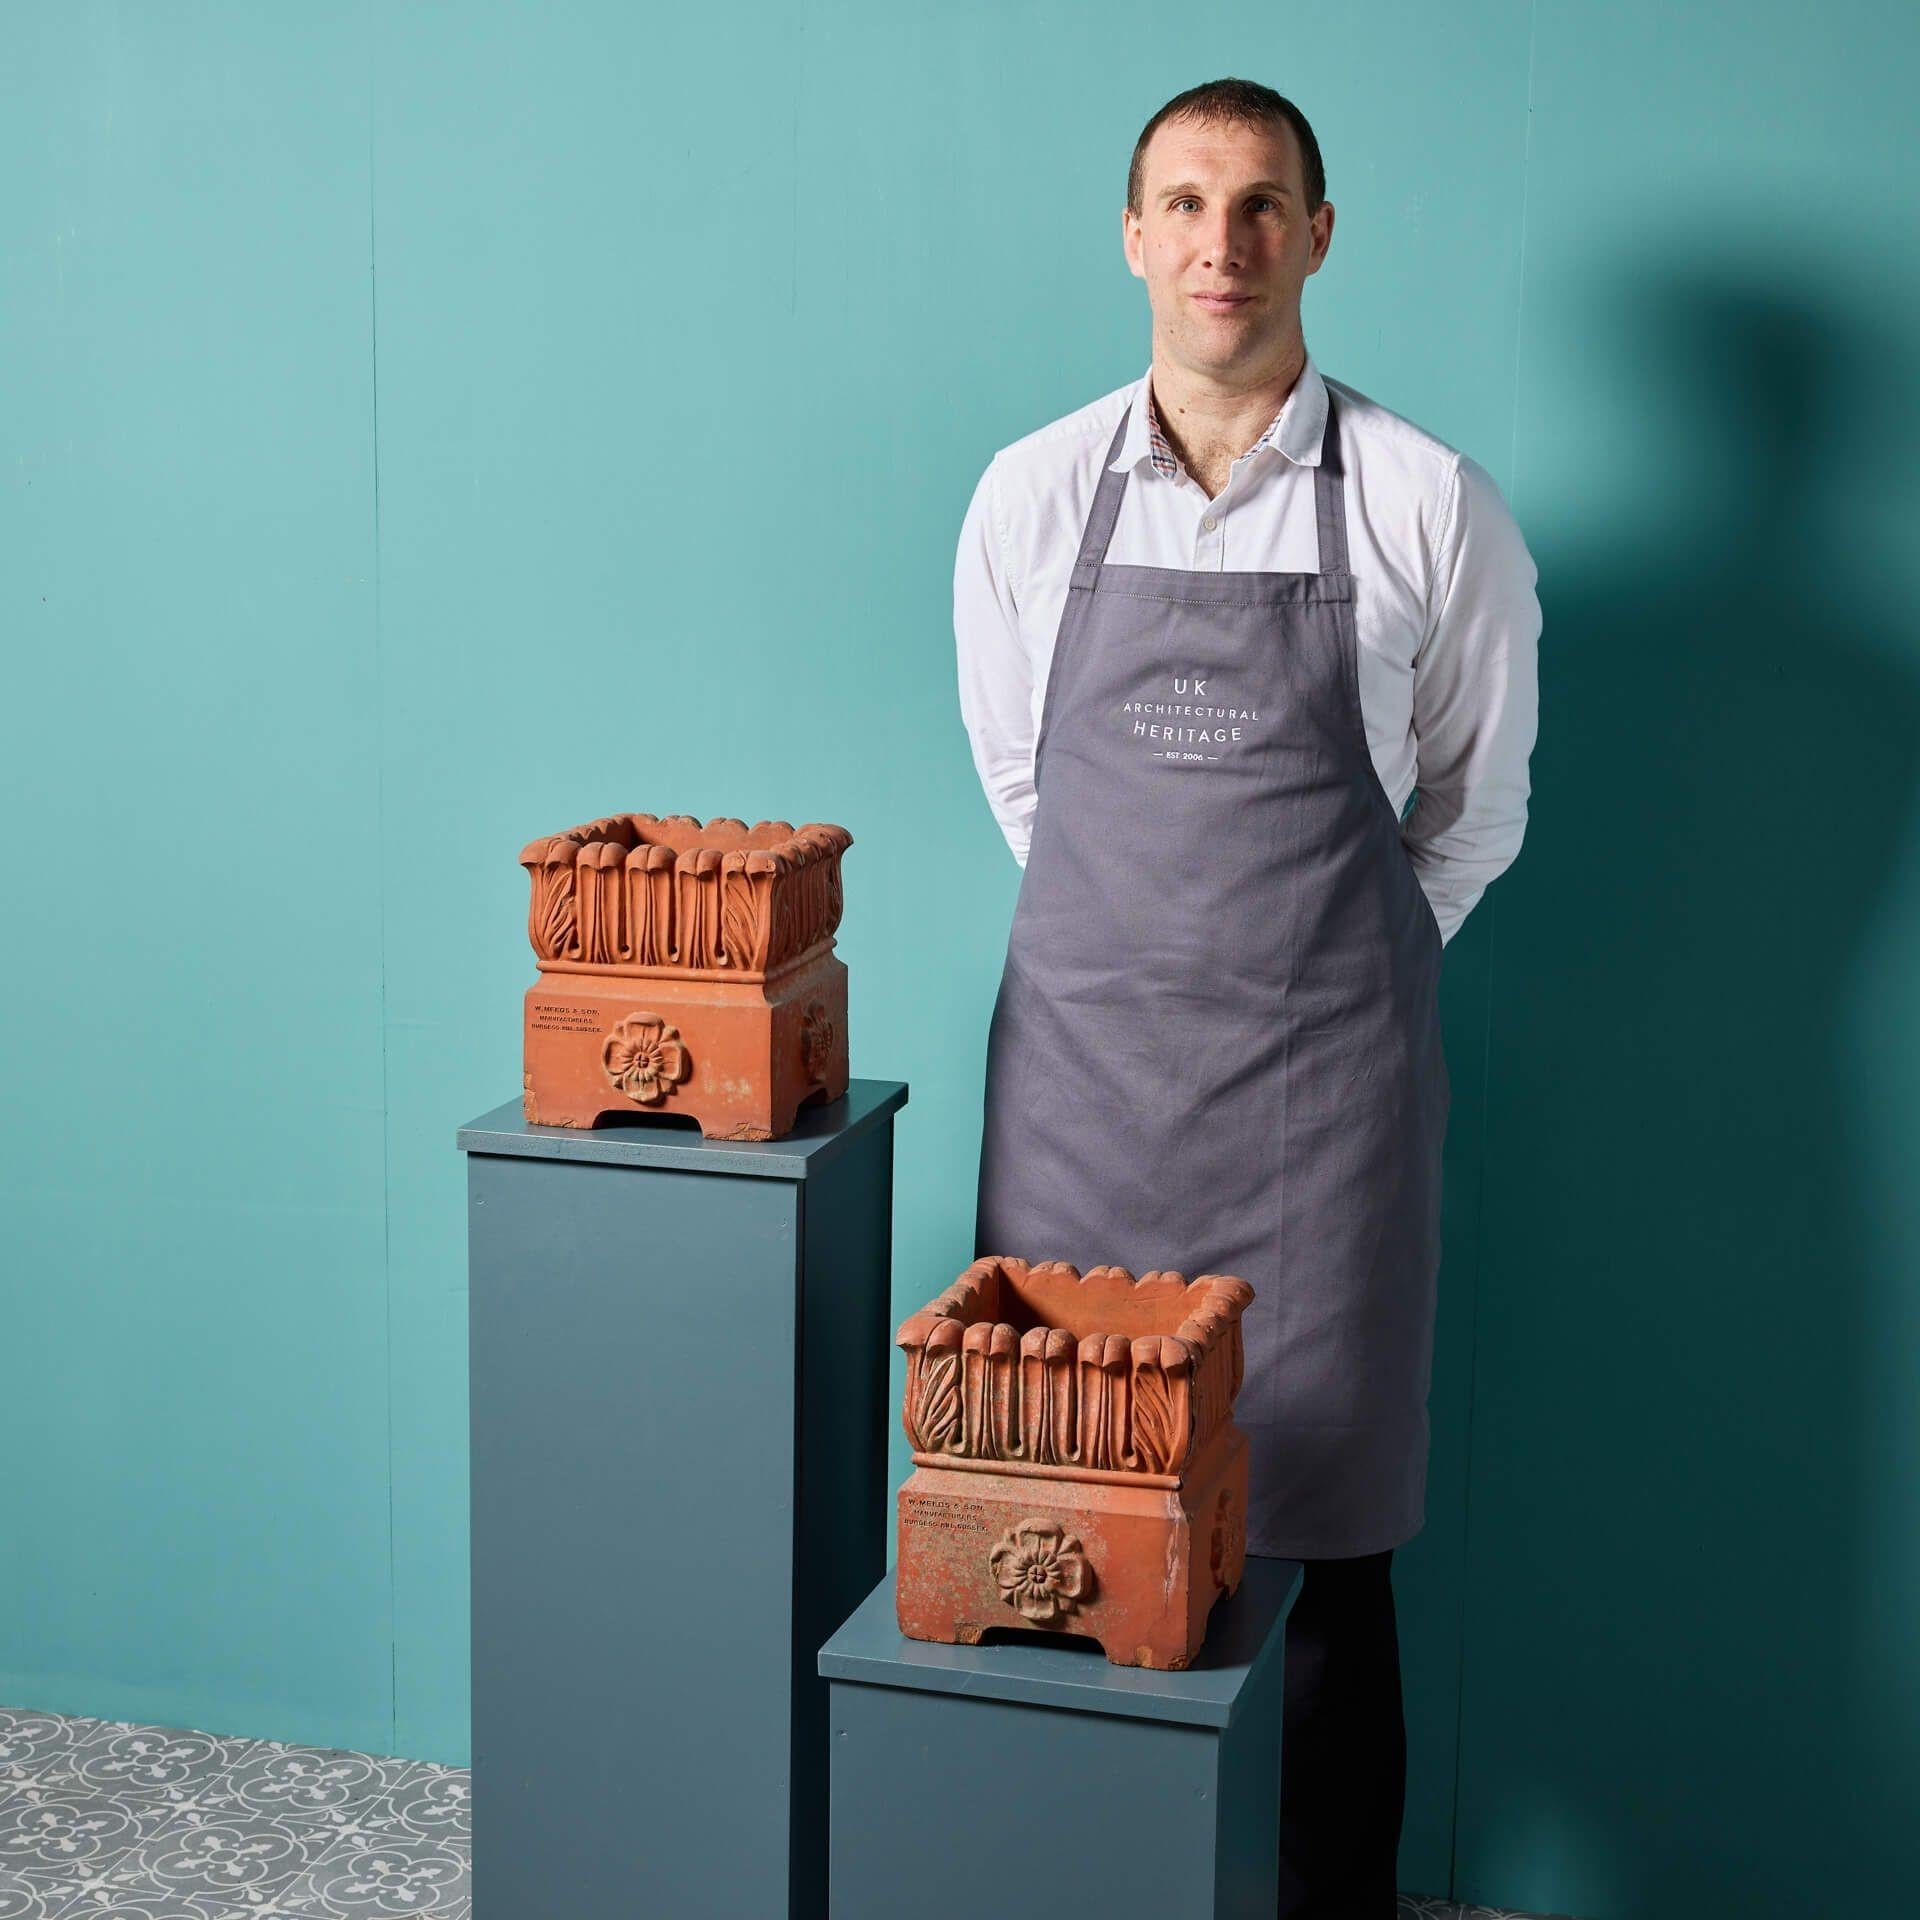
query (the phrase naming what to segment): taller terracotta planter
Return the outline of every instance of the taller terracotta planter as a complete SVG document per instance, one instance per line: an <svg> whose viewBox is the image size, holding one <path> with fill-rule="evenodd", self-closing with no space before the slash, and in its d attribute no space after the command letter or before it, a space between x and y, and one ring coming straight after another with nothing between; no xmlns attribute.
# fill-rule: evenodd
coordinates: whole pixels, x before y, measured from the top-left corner
<svg viewBox="0 0 1920 1920"><path fill-rule="evenodd" d="M1241 1278L1151 1273L1138 1281L1122 1266L1095 1267L1083 1277L1071 1264L996 1257L975 1261L951 1288L900 1326L896 1341L908 1357L903 1416L916 1468L899 1493L897 1595L900 1630L922 1640L976 1643L989 1629L1044 1630L1094 1637L1115 1664L1178 1670L1200 1649L1213 1603L1239 1585L1245 1559L1247 1443L1230 1416L1244 1370L1240 1320L1254 1290Z"/></svg>
<svg viewBox="0 0 1920 1920"><path fill-rule="evenodd" d="M840 860L852 837L836 825L710 819L641 813L610 817L531 842L519 856L531 882L529 934L541 976L525 997L524 1116L533 1124L587 1128L608 1117L691 1116L707 1137L763 1141L791 1131L801 1105L844 1095L848 1084L846 968L833 954L843 903Z"/></svg>

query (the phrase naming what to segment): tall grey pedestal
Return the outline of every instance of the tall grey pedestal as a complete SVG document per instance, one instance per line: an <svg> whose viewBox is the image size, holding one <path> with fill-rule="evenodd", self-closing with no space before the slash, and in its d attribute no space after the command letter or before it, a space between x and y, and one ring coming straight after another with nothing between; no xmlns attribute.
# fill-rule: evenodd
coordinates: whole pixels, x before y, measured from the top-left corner
<svg viewBox="0 0 1920 1920"><path fill-rule="evenodd" d="M891 1572L820 1652L820 1671L832 1681L832 1920L980 1920L983 1915L1081 1912L1110 1920L1270 1920L1277 1908L1284 1626L1302 1581L1298 1562L1250 1557L1239 1593L1218 1603L1196 1665L1178 1673L1114 1667L1089 1643L1061 1648L1020 1639L968 1648L917 1642L898 1633Z"/></svg>
<svg viewBox="0 0 1920 1920"><path fill-rule="evenodd" d="M817 1648L884 1570L892 1129L904 1084L856 1079L841 1101L804 1111L795 1134L766 1144L707 1141L691 1131L634 1126L579 1131L527 1126L516 1100L460 1130L469 1161L474 1887L475 1920L693 1920L825 1915L828 1743Z"/></svg>

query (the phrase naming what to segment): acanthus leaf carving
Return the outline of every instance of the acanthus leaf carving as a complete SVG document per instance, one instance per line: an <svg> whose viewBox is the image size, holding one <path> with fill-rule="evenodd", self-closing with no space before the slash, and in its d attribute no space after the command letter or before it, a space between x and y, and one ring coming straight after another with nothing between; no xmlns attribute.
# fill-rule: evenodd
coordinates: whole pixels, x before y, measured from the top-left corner
<svg viewBox="0 0 1920 1920"><path fill-rule="evenodd" d="M1239 1320L1253 1292L1240 1280L1211 1275L1189 1284L1177 1275L1156 1275L1137 1286L1123 1269L1094 1269L1085 1283L1072 1266L986 1256L899 1330L898 1342L910 1357L906 1427L917 1448L970 1458L1178 1476L1231 1414L1239 1352ZM948 1414L937 1447L922 1440L926 1386L935 1352L954 1356L954 1372L942 1377ZM1163 1330L1136 1334L1077 1328L1090 1318L1154 1322ZM1022 1331L1004 1316L1015 1310L1030 1323Z"/></svg>
<svg viewBox="0 0 1920 1920"><path fill-rule="evenodd" d="M635 814L610 817L529 843L519 858L530 876L529 940L540 961L674 967L717 972L767 972L832 939L843 913L841 858L853 837L839 827L817 822L795 829L783 822L762 822L752 828L727 815L702 823L691 816Z"/></svg>
<svg viewBox="0 0 1920 1920"><path fill-rule="evenodd" d="M537 839L522 852L521 861L530 877L529 937L538 958L544 959L573 958L575 924L573 863L578 843L570 835Z"/></svg>
<svg viewBox="0 0 1920 1920"><path fill-rule="evenodd" d="M931 1355L924 1368L913 1436L916 1445L923 1451L939 1451L959 1429L961 1416L958 1355L947 1353Z"/></svg>

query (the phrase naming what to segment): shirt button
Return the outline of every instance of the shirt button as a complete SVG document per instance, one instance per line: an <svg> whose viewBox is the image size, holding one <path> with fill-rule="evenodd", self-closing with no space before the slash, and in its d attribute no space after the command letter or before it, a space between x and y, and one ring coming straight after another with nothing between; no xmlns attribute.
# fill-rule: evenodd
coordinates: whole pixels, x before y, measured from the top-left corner
<svg viewBox="0 0 1920 1920"><path fill-rule="evenodd" d="M1209 516L1204 519L1203 524L1205 530L1210 532L1215 530L1217 526L1217 520L1214 516Z"/></svg>

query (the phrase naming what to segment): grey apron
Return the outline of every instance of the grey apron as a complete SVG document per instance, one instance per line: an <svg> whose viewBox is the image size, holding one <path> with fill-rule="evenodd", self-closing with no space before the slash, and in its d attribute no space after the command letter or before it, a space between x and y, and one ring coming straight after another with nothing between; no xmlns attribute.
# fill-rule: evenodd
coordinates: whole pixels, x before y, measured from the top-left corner
<svg viewBox="0 0 1920 1920"><path fill-rule="evenodd" d="M1128 475L1113 468L1128 422L1116 429L1081 542L1054 650L1036 751L1037 810L989 1039L976 1251L1245 1277L1257 1291L1244 1323L1247 1366L1236 1415L1251 1444L1250 1550L1305 1559L1359 1556L1402 1544L1423 1525L1444 1128L1450 1099L1436 1002L1442 943L1369 753L1361 710L1337 407L1332 391L1316 485L1319 573L1199 572L1105 563Z"/></svg>

